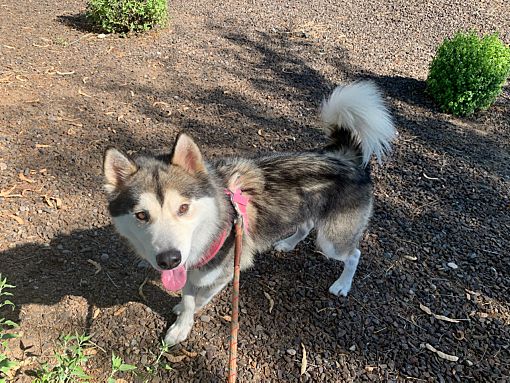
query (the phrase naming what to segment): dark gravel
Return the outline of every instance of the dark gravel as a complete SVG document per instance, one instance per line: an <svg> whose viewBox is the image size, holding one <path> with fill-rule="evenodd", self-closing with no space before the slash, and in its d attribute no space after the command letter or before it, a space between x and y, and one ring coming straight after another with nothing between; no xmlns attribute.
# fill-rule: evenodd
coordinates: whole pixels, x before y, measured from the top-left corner
<svg viewBox="0 0 510 383"><path fill-rule="evenodd" d="M174 318L170 308L179 300L163 291L154 272L143 268L111 229L101 188L101 156L110 143L129 151L168 151L178 131L185 130L197 139L207 156L253 154L318 147L324 142L316 128L319 102L337 83L363 78L375 81L383 88L401 134L391 157L382 167L374 163L377 202L372 223L361 245L362 260L349 298L336 299L326 291L342 267L316 253L312 237L290 254L270 253L258 256L256 268L242 275L239 374L241 382L358 382L362 381L499 382L509 381L510 193L510 91L508 86L491 109L464 120L440 113L424 93L427 68L438 42L462 28L486 32L498 31L505 42L510 44L510 8L504 1L455 3L436 1L385 1L338 2L315 0L285 2L237 0L221 5L208 1L172 1L170 29L126 38L92 34L83 23L84 1L22 3L8 0L0 4L0 227L0 270L15 286L16 312L6 314L21 323L22 339L11 344L23 366L14 382L31 381L26 372L51 355L58 334L86 330L98 346L87 370L101 383L109 373L109 359L112 351L142 369L153 362L164 332ZM150 382L224 382L227 359L229 293L228 289L199 315L190 338L163 358L174 367L169 373L160 368ZM442 359L424 345L460 358L454 362ZM301 377L302 344L306 348L308 369ZM436 318L420 308L420 303L434 314L460 320L455 323ZM264 291L275 301L272 314ZM143 299L137 291L147 277Z"/></svg>

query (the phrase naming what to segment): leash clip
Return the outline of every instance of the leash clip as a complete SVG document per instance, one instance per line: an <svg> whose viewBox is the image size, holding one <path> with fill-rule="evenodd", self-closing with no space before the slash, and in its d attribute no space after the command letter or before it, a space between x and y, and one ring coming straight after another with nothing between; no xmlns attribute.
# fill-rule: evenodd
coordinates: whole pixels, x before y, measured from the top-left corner
<svg viewBox="0 0 510 383"><path fill-rule="evenodd" d="M230 197L231 204L232 204L236 213L236 217L234 221L235 225L239 224L243 227L245 227L248 231L247 207L248 203L249 203L250 197L242 194L242 190L240 188L236 188L235 191L229 189L225 189L225 193Z"/></svg>

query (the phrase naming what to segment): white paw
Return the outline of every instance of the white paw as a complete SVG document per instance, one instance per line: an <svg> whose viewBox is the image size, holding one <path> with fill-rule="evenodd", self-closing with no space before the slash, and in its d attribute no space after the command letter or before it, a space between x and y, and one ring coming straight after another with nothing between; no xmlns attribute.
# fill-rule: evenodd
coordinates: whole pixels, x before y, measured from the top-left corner
<svg viewBox="0 0 510 383"><path fill-rule="evenodd" d="M184 307L182 303L179 303L175 305L172 310L174 314L176 314L178 317L183 311Z"/></svg>
<svg viewBox="0 0 510 383"><path fill-rule="evenodd" d="M165 343L169 346L173 346L185 340L188 336L191 330L193 322L189 323L187 322L179 321L179 317L178 319L168 330L164 339Z"/></svg>
<svg viewBox="0 0 510 383"><path fill-rule="evenodd" d="M332 284L329 289L329 292L334 295L337 296L341 295L345 297L347 295L351 288L352 284L352 280L342 280L342 278L340 278Z"/></svg>
<svg viewBox="0 0 510 383"><path fill-rule="evenodd" d="M285 240L280 240L274 244L274 249L277 251L288 252L294 250L295 246L293 246L290 244Z"/></svg>

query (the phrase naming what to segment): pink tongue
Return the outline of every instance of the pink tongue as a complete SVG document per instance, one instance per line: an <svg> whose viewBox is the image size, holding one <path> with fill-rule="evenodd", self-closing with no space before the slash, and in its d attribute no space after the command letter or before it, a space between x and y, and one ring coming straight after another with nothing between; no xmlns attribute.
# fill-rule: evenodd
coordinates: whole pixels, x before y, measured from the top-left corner
<svg viewBox="0 0 510 383"><path fill-rule="evenodd" d="M176 291L181 290L184 286L186 282L187 277L186 273L186 269L182 265L178 267L170 270L165 270L161 272L161 277L163 285L166 289L172 291Z"/></svg>

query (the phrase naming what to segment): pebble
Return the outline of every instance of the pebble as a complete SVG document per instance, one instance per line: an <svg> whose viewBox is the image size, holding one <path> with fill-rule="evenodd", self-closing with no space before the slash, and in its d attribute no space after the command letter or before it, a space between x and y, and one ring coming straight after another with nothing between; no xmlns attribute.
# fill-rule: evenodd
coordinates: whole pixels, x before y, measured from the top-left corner
<svg viewBox="0 0 510 383"><path fill-rule="evenodd" d="M2 162L0 162L0 171L3 171L7 169L8 167L6 163Z"/></svg>
<svg viewBox="0 0 510 383"><path fill-rule="evenodd" d="M448 264L447 262L447 266L453 269L458 269L458 265L453 262L449 262Z"/></svg>
<svg viewBox="0 0 510 383"><path fill-rule="evenodd" d="M289 349L286 350L286 351L289 355L293 356L297 354L297 351L295 349L291 348Z"/></svg>
<svg viewBox="0 0 510 383"><path fill-rule="evenodd" d="M209 323L211 321L211 317L208 315L202 315L200 318L201 321L205 323Z"/></svg>
<svg viewBox="0 0 510 383"><path fill-rule="evenodd" d="M106 262L109 258L109 255L106 253L102 253L100 257L100 259L102 262Z"/></svg>

